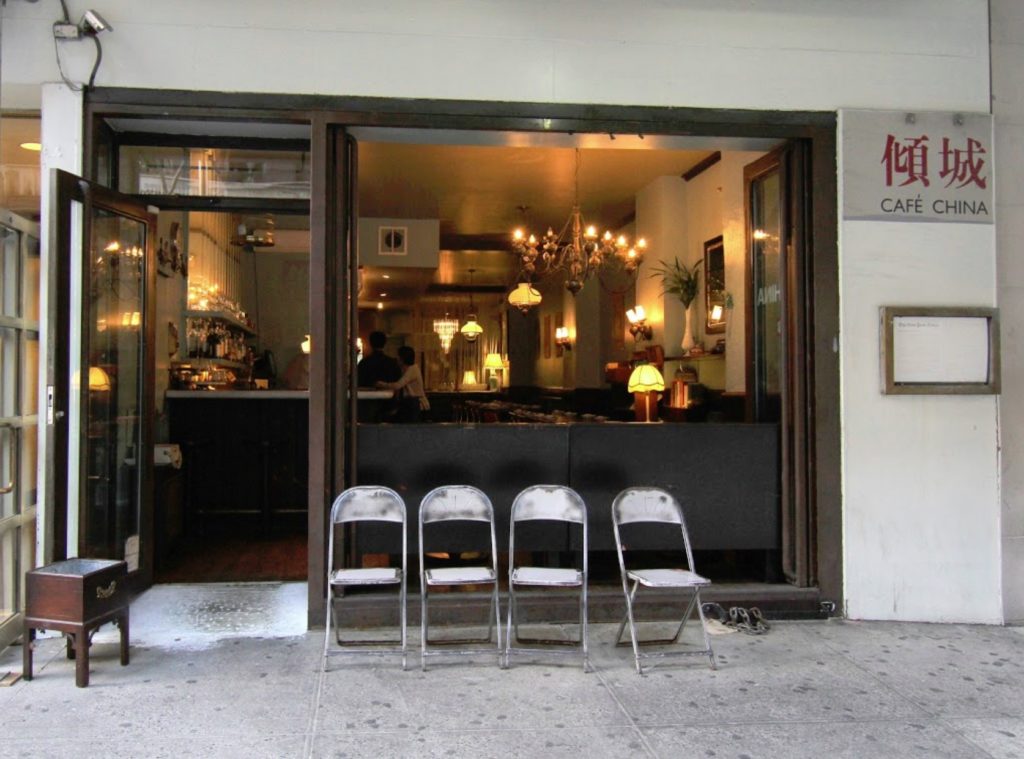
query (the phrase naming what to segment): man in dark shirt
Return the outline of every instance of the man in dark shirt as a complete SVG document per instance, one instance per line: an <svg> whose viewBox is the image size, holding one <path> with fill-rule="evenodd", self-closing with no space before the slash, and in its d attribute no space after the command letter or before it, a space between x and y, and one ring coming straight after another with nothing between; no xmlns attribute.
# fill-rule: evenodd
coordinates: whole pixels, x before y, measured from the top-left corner
<svg viewBox="0 0 1024 759"><path fill-rule="evenodd" d="M371 352L363 357L357 367L357 379L359 387L368 388L375 388L377 382L396 382L402 376L402 371L397 360L383 352L387 339L385 333L378 331L370 332L369 339Z"/></svg>

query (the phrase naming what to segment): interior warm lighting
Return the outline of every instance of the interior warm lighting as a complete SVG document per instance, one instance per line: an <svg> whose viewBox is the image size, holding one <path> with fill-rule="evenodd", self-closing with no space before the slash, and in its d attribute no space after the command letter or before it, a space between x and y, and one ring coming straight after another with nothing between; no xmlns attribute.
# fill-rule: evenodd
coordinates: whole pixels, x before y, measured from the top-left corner
<svg viewBox="0 0 1024 759"><path fill-rule="evenodd" d="M759 241L768 239L769 235L766 231L759 229L755 229L752 234L754 240L758 240Z"/></svg>
<svg viewBox="0 0 1024 759"><path fill-rule="evenodd" d="M461 329L461 333L468 342L475 342L478 337L484 332L483 328L476 320L476 314L469 314L466 322Z"/></svg>
<svg viewBox="0 0 1024 759"><path fill-rule="evenodd" d="M568 328L563 326L561 327L557 327L555 331L555 343L560 349L567 350L571 350L572 346Z"/></svg>
<svg viewBox="0 0 1024 759"><path fill-rule="evenodd" d="M653 336L653 330L651 326L646 323L646 313L643 305L637 305L635 308L627 310L626 315L630 324L629 331L637 342L642 337L647 340L651 340Z"/></svg>
<svg viewBox="0 0 1024 759"><path fill-rule="evenodd" d="M120 246L119 241L114 240L116 241L112 241L105 246L104 251L111 253L116 252L120 250Z"/></svg>
<svg viewBox="0 0 1024 759"><path fill-rule="evenodd" d="M629 378L627 388L630 393L634 393L636 402L636 417L638 421L650 422L657 421L657 395L665 389L664 379L660 371L653 364L644 363L636 365Z"/></svg>
<svg viewBox="0 0 1024 759"><path fill-rule="evenodd" d="M89 391L111 391L111 383L109 375L103 368L96 366L89 367L88 380Z"/></svg>
<svg viewBox="0 0 1024 759"><path fill-rule="evenodd" d="M377 310L382 310L384 309L384 305L383 302L378 302L377 305Z"/></svg>
<svg viewBox="0 0 1024 759"><path fill-rule="evenodd" d="M390 279L391 277L391 275L387 274L383 274L382 277L384 279Z"/></svg>
<svg viewBox="0 0 1024 759"><path fill-rule="evenodd" d="M484 369L495 370L500 370L504 368L504 364L500 354L496 353L488 353L485 358L484 363Z"/></svg>
<svg viewBox="0 0 1024 759"><path fill-rule="evenodd" d="M461 329L461 332L466 341L472 343L484 332L483 328L476 320L475 308L473 301L473 276L476 269L470 268L468 270L470 278L470 299L468 319Z"/></svg>
<svg viewBox="0 0 1024 759"><path fill-rule="evenodd" d="M300 348L303 354L310 354L311 344L310 335L306 333L305 338L301 343ZM360 348L361 351L361 345Z"/></svg>
<svg viewBox="0 0 1024 759"><path fill-rule="evenodd" d="M515 289L509 294L507 299L510 305L514 306L524 314L531 308L540 304L542 300L542 296L540 292L532 286L529 282L524 281L518 283Z"/></svg>
<svg viewBox="0 0 1024 759"><path fill-rule="evenodd" d="M475 385L477 384L477 380L475 371L471 370L466 370L463 375L462 383L464 386Z"/></svg>
<svg viewBox="0 0 1024 759"><path fill-rule="evenodd" d="M30 151L36 152L40 152L42 148L41 143L37 142L24 142L20 144L20 148Z"/></svg>
<svg viewBox="0 0 1024 759"><path fill-rule="evenodd" d="M609 230L599 239L594 225L585 225L580 209L579 196L579 178L581 154L579 147L575 152L574 203L569 217L559 234L550 228L540 241L520 229L513 231L512 246L521 267L524 280L536 275L563 272L566 278L566 288L575 295L583 288L585 282L606 264L618 264L629 274L634 274L642 261L647 244L641 237L635 248L630 248L627 238L623 234L614 239Z"/></svg>
<svg viewBox="0 0 1024 759"><path fill-rule="evenodd" d="M711 321L716 322L721 321L723 313L723 307L720 305L716 305L712 307L711 314Z"/></svg>
<svg viewBox="0 0 1024 759"><path fill-rule="evenodd" d="M458 330L459 323L457 319L449 318L446 313L445 318L433 320L433 329L440 339L442 350L446 353L448 352L455 334Z"/></svg>

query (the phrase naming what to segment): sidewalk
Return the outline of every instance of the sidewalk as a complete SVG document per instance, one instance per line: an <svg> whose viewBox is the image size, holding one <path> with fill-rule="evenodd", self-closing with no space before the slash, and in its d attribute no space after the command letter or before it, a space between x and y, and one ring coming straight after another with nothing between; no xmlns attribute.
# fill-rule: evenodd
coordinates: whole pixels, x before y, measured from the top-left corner
<svg viewBox="0 0 1024 759"><path fill-rule="evenodd" d="M323 634L304 632L305 586L299 583L232 586L156 586L132 605L132 660L128 667L119 667L115 631L107 626L94 639L90 687L75 689L73 667L56 636L39 641L35 680L0 689L0 756L247 757L678 757L1024 757L1024 628L832 621L775 622L767 636L724 635L713 638L720 666L713 672L699 656L658 662L643 679L635 674L630 649L611 646L615 625L591 626L592 672L584 675L575 658L514 659L512 670L498 670L494 657L434 659L424 674L414 654L405 673L396 658L332 659L328 673L319 671ZM17 645L0 654L0 673L22 670Z"/></svg>

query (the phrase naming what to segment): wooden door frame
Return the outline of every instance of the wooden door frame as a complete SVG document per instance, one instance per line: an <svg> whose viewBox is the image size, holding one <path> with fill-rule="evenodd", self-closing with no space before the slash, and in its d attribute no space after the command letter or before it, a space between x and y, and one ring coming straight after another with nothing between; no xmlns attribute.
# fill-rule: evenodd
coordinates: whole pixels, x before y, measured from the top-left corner
<svg viewBox="0 0 1024 759"><path fill-rule="evenodd" d="M348 328L336 318L343 310L351 270L337 255L347 250L350 231L335 222L342 211L344 186L335 178L338 130L354 127L377 127L575 133L693 135L807 140L815 202L810 224L813 350L808 359L807 374L812 384L807 412L815 421L807 445L810 455L808 470L817 517L810 526L818 549L817 578L822 597L839 604L842 597L841 529L842 519L838 349L839 322L836 112L683 108L669 107L505 102L98 88L86 92L86 140L88 165L92 170L92 136L107 116L123 116L289 122L310 124L312 153L310 294L311 338L320 348L311 354L309 493L309 623L312 628L323 623L325 596L326 521L332 497L344 487L344 430L348 384L337 336ZM814 409L828 410L819 419Z"/></svg>

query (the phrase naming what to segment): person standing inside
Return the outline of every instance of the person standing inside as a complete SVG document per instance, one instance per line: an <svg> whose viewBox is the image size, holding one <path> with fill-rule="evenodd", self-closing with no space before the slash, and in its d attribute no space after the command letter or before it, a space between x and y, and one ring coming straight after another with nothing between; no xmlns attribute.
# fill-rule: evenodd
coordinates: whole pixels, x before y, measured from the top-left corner
<svg viewBox="0 0 1024 759"><path fill-rule="evenodd" d="M422 373L416 362L416 353L410 346L402 346L398 351L400 361L403 367L402 376L395 382L378 382L377 387L396 391L398 402L394 421L401 423L414 423L422 421L423 413L429 411L430 407L425 391Z"/></svg>
<svg viewBox="0 0 1024 759"><path fill-rule="evenodd" d="M382 382L395 382L402 376L402 370L398 361L384 352L384 348L387 342L387 337L385 333L380 331L374 331L369 334L370 353L362 358L357 365L357 381L358 387L367 388L375 388Z"/></svg>

